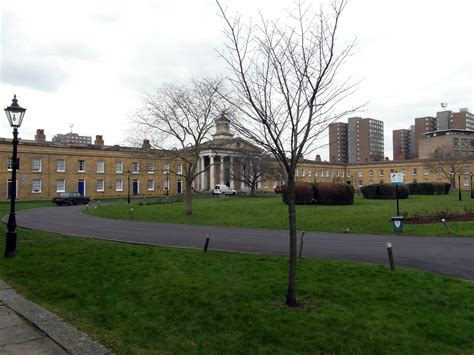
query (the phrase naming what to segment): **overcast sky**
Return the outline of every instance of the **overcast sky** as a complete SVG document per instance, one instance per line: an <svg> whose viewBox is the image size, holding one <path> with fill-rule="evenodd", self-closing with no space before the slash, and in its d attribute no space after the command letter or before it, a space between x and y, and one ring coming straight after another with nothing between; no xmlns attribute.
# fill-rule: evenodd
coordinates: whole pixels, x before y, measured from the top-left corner
<svg viewBox="0 0 474 355"><path fill-rule="evenodd" d="M125 1L111 0L91 1L14 0L1 2L0 65L0 103L3 108L10 104L14 92L27 112L19 135L25 139L32 139L37 128L44 128L48 141L57 133L67 133L74 124L73 131L88 136L103 135L106 145L126 143L129 117L140 105L140 93L152 90L167 82L185 81L194 76L226 74L225 66L215 50L222 49L224 25L214 0L143 0ZM363 80L356 95L351 98L354 102L369 102L360 116L383 120L385 127L385 155L392 156L392 129L409 128L416 116L435 115L440 109L440 102L446 102L452 111L467 107L474 112L473 31L473 0L351 0L343 16L339 43L346 44L355 38L357 45L347 67L352 76ZM259 10L269 17L285 16L283 9L291 7L293 1L261 0L221 0L231 12L239 11L242 15L257 17ZM0 137L11 137L11 130L5 117L0 122ZM326 148L317 152L327 159L328 153ZM313 1L316 8L320 2Z"/></svg>

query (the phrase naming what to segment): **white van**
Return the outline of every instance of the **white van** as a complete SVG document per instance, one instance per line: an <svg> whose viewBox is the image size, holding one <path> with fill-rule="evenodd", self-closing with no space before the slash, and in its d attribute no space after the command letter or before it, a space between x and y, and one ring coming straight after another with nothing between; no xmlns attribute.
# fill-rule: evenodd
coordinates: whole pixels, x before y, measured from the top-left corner
<svg viewBox="0 0 474 355"><path fill-rule="evenodd" d="M231 189L227 186L226 185L216 184L212 192L213 195L223 195L221 194L228 195L236 195L236 191L235 189Z"/></svg>

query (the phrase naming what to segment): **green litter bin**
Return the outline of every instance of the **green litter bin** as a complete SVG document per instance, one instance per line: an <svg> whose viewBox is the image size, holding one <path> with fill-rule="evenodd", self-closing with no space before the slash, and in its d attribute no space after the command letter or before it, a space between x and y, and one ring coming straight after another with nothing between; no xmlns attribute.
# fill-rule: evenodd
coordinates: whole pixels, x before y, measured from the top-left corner
<svg viewBox="0 0 474 355"><path fill-rule="evenodd" d="M404 217L402 216L392 216L391 218L393 223L394 231L394 232L399 233L403 232Z"/></svg>

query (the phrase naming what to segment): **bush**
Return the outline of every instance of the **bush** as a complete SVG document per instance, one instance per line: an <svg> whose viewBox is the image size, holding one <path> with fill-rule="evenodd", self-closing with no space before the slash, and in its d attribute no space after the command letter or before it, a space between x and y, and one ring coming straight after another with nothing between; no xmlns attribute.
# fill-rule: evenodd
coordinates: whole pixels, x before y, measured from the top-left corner
<svg viewBox="0 0 474 355"><path fill-rule="evenodd" d="M372 184L374 185L369 185L361 187L361 192L364 198L371 199L396 199L396 188L395 184ZM398 185L398 195L399 199L407 199L409 195L409 188L405 185Z"/></svg>
<svg viewBox="0 0 474 355"><path fill-rule="evenodd" d="M353 186L349 184L345 184L328 182L324 182L320 183L313 183L314 199L317 204L326 205L346 205L353 204L354 196L354 190Z"/></svg>
<svg viewBox="0 0 474 355"><path fill-rule="evenodd" d="M442 182L435 182L434 184L433 182L434 189L434 193L438 195L440 195L445 194L445 195L449 194L451 186L451 184L450 183Z"/></svg>
<svg viewBox="0 0 474 355"><path fill-rule="evenodd" d="M410 195L425 195L444 194L448 194L450 190L450 183L438 182L431 183L429 182L423 182L421 183L412 183L408 184L409 191Z"/></svg>
<svg viewBox="0 0 474 355"><path fill-rule="evenodd" d="M312 204L314 200L313 188L310 183L302 182L295 182L295 203L299 205L302 204ZM282 194L282 198L284 203L288 204L288 190L287 185L283 185L281 190Z"/></svg>

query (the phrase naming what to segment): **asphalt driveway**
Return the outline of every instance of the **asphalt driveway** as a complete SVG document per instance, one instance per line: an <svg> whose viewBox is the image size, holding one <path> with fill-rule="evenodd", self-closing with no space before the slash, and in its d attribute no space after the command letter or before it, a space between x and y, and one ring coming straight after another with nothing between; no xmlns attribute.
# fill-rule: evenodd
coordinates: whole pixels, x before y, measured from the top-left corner
<svg viewBox="0 0 474 355"><path fill-rule="evenodd" d="M89 216L81 213L82 206L70 206L58 207L48 207L21 211L17 213L17 223L20 227L59 233L66 235L109 240L130 243L192 248L203 248L206 234L211 234L210 249L215 250L274 255L288 255L288 230L253 229L157 223L106 219ZM386 243L391 242L397 266L421 269L463 279L474 280L474 238L462 237L424 237L326 233L318 232L306 232L305 236L303 256L307 258L315 258L347 260L381 264L388 264Z"/></svg>

